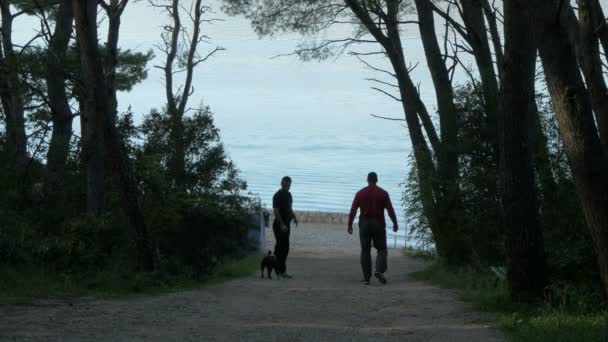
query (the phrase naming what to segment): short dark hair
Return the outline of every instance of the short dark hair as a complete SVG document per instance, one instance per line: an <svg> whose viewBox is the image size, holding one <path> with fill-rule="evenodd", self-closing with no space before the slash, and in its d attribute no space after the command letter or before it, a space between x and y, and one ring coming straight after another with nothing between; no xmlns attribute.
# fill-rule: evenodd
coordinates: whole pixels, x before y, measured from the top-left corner
<svg viewBox="0 0 608 342"><path fill-rule="evenodd" d="M370 172L367 177L367 181L373 183L377 183L378 181L378 177L376 173L374 172Z"/></svg>
<svg viewBox="0 0 608 342"><path fill-rule="evenodd" d="M286 182L287 182L291 183L292 181L291 177L287 176L284 176L281 181L281 183Z"/></svg>

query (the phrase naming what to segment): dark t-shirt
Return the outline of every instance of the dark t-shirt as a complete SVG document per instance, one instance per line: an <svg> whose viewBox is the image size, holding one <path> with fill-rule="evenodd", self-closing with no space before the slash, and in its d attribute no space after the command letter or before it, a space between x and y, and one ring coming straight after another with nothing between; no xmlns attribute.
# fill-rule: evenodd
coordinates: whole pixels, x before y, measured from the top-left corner
<svg viewBox="0 0 608 342"><path fill-rule="evenodd" d="M293 201L291 193L288 190L280 189L274 194L273 199L273 208L279 209L279 213L284 223L289 224L292 217L291 212L292 214L292 203Z"/></svg>

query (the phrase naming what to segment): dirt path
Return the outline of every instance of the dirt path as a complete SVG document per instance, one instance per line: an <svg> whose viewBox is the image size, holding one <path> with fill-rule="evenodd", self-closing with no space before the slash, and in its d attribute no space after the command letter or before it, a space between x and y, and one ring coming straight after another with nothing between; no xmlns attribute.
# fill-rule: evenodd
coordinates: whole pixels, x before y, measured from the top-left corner
<svg viewBox="0 0 608 342"><path fill-rule="evenodd" d="M358 239L345 234L344 227L306 225L295 229L292 238L292 253L288 260L288 270L295 278L288 280L260 280L259 275L201 289L155 297L126 300L106 300L84 301L72 304L54 301L25 306L0 305L0 340L7 341L261 341L499 341L500 335L481 322L479 315L468 311L452 292L435 288L410 279L406 274L424 267L420 261L401 256L399 250L389 250L388 285L382 286L375 281L369 286L359 285L360 271L358 263Z"/></svg>

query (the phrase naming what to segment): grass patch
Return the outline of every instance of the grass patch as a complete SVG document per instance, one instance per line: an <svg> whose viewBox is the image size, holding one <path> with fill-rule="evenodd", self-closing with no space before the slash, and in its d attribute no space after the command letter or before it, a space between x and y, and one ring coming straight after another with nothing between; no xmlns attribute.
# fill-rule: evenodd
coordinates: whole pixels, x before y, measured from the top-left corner
<svg viewBox="0 0 608 342"><path fill-rule="evenodd" d="M254 274L258 268L261 255L256 252L239 259L229 259L217 266L211 275L201 278L196 278L186 275L171 275L159 272L146 273L128 272L114 272L106 271L88 274L60 274L48 272L39 268L22 269L2 268L0 280L0 303L28 303L37 299L71 299L88 296L99 298L119 298L154 295L192 289L223 282L229 280Z"/></svg>
<svg viewBox="0 0 608 342"><path fill-rule="evenodd" d="M598 309L583 312L575 308L553 308L546 304L528 305L515 304L510 301L508 290L504 281L497 280L490 271L482 272L471 269L458 269L450 267L434 261L427 269L412 274L414 278L442 287L459 290L462 300L472 305L474 309L492 314L487 316L495 326L505 333L509 340L518 341L608 341L608 312L598 302Z"/></svg>
<svg viewBox="0 0 608 342"><path fill-rule="evenodd" d="M501 317L498 326L513 341L557 341L561 342L572 341L608 341L608 313L579 314L571 313L555 310L540 310L536 313L521 314L516 312L509 316L505 315Z"/></svg>
<svg viewBox="0 0 608 342"><path fill-rule="evenodd" d="M406 256L421 259L430 261L436 259L436 258L435 254L430 251L416 248L408 246L409 247L402 248L402 254Z"/></svg>

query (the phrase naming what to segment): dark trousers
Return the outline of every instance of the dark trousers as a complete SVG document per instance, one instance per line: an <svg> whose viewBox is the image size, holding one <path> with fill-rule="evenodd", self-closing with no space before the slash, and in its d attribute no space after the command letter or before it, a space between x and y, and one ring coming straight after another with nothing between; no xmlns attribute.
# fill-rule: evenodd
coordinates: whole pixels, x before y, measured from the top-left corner
<svg viewBox="0 0 608 342"><path fill-rule="evenodd" d="M376 272L383 273L387 271L387 252L386 231L385 226L381 221L376 219L360 218L359 223L359 234L361 246L361 260L360 258L364 279L370 279L372 272L372 267L371 248L372 244L377 251L376 262Z"/></svg>
<svg viewBox="0 0 608 342"><path fill-rule="evenodd" d="M280 223L277 219L273 223L273 231L275 238L276 242L274 252L276 259L276 271L278 274L282 274L286 272L286 261L289 251L290 224L287 225L288 229L285 233L281 228Z"/></svg>

